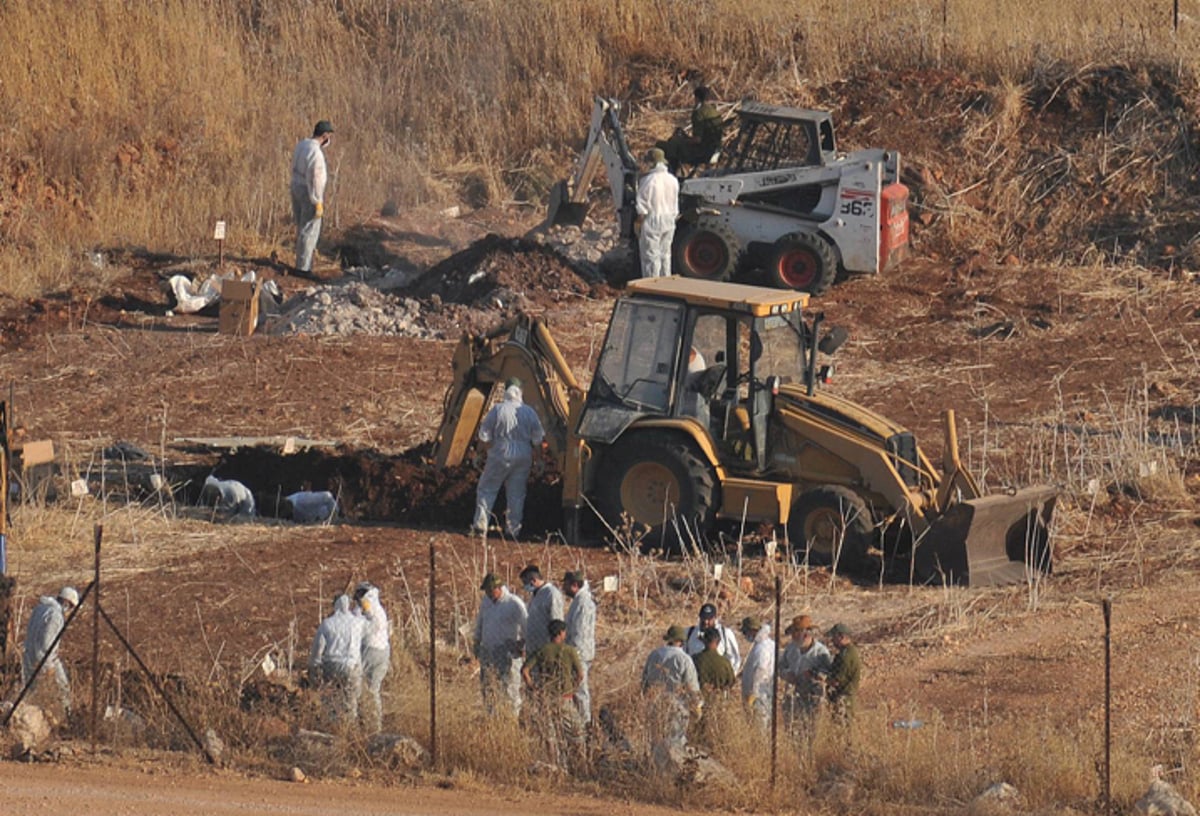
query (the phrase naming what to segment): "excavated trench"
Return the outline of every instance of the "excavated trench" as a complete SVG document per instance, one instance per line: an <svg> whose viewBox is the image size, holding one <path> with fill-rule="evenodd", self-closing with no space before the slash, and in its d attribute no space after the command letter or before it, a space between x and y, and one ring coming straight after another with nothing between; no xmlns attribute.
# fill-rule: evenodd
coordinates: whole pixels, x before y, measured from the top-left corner
<svg viewBox="0 0 1200 816"><path fill-rule="evenodd" d="M189 466L187 470L172 474L172 482L185 482L177 497L192 504L199 501L199 489L209 472L221 479L236 479L253 491L260 516L278 516L281 498L300 490L327 490L337 496L342 517L348 521L374 523L383 522L466 530L471 522L479 471L470 465L439 469L432 463L433 443L427 443L391 457L369 449L313 449L286 455L264 448L245 448L222 456L214 467ZM559 530L562 524L560 479L557 471L549 469L529 479L523 532L533 537ZM503 492L493 511L499 516L503 514L505 498Z"/></svg>

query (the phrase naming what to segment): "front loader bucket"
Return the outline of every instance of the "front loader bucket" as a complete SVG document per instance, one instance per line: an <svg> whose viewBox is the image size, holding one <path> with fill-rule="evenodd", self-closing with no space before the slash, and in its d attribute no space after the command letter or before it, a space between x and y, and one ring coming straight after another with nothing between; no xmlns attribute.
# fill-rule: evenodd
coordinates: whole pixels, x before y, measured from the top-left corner
<svg viewBox="0 0 1200 816"><path fill-rule="evenodd" d="M588 213L589 206L586 201L579 203L571 201L567 181L560 180L551 189L546 220L549 225L559 225L582 226Z"/></svg>
<svg viewBox="0 0 1200 816"><path fill-rule="evenodd" d="M914 578L919 582L982 586L1018 583L1051 571L1051 550L1049 544L1049 529L1058 491L1048 487L1031 487L1006 495L993 495L962 501L954 505L934 523L916 545L913 558Z"/></svg>

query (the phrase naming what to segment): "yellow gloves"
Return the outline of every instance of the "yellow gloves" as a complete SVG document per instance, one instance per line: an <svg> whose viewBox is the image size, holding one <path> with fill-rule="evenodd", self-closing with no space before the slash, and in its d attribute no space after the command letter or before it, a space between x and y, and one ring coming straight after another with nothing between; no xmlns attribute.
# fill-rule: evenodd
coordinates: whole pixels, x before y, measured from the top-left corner
<svg viewBox="0 0 1200 816"><path fill-rule="evenodd" d="M324 208L323 206L323 202L317 202L315 206L315 217L319 219L323 217L323 212Z"/></svg>

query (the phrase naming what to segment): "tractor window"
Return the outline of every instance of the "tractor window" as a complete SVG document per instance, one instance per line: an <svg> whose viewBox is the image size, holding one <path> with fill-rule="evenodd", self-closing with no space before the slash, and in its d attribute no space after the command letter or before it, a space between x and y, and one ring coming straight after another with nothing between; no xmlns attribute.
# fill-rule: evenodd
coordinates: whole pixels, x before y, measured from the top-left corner
<svg viewBox="0 0 1200 816"><path fill-rule="evenodd" d="M666 412L670 404L673 368L677 358L683 311L682 306L627 300L617 304L597 368L595 388L600 396L611 398L640 411Z"/></svg>
<svg viewBox="0 0 1200 816"><path fill-rule="evenodd" d="M772 316L758 320L755 335L761 346L760 353L755 363L755 377L764 381L771 376L779 376L782 382L802 382L805 363L804 346L804 331L800 323L800 311L786 315Z"/></svg>

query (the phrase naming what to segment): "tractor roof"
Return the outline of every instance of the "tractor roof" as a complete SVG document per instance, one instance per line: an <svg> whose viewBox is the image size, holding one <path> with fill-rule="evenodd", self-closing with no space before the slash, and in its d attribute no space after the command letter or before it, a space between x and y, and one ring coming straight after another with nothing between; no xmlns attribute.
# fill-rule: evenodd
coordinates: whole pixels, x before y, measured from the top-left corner
<svg viewBox="0 0 1200 816"><path fill-rule="evenodd" d="M804 292L769 288L740 284L702 280L677 276L639 279L627 283L626 290L633 294L672 298L682 300L689 304L748 313L757 316L785 313L802 309L807 306L809 295Z"/></svg>

